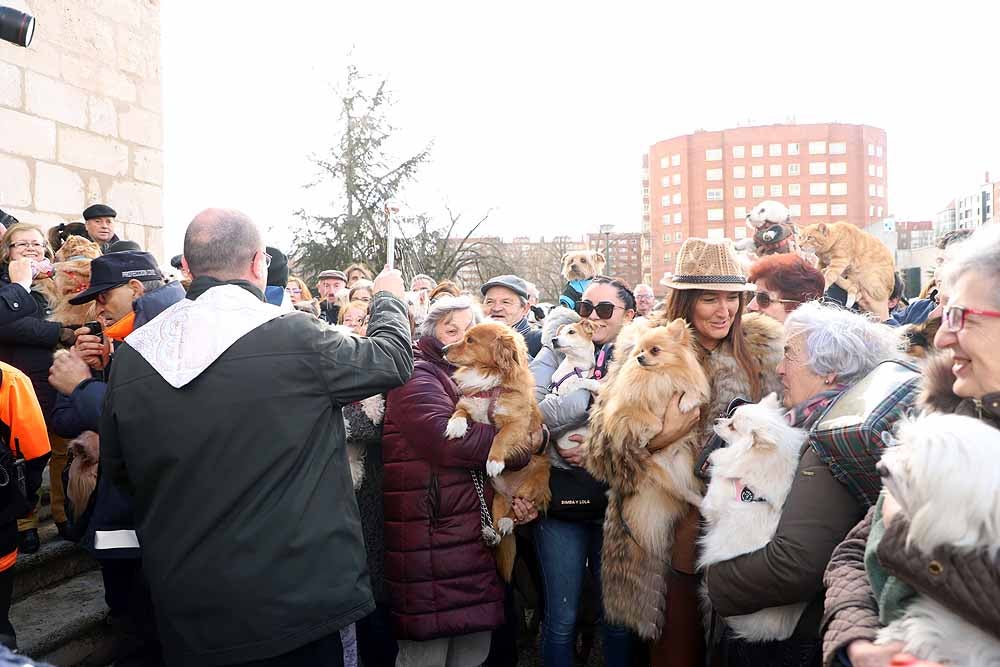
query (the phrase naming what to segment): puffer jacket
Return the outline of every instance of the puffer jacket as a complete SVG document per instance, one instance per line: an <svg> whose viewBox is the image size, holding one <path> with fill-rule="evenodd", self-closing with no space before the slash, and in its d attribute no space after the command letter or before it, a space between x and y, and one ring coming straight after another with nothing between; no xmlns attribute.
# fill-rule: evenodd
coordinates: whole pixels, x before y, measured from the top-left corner
<svg viewBox="0 0 1000 667"><path fill-rule="evenodd" d="M1000 637L1000 559L983 552L962 552L942 546L929 555L907 543L906 536L910 528L908 519L900 513L888 526L876 552L879 561L889 574L897 577L920 593L932 598L983 630ZM874 640L880 627L878 606L873 595L864 563L865 550L873 520L873 508L834 551L824 577L827 590L821 631L825 665L834 665L840 652L855 640ZM942 354L931 359L925 371L920 405L925 410L975 417L996 428L1000 428L1000 394L989 394L978 401L958 397L952 390L954 378L950 369L950 355Z"/></svg>
<svg viewBox="0 0 1000 667"><path fill-rule="evenodd" d="M495 432L492 426L472 422L464 438L452 440L443 435L460 393L449 377L454 369L442 357L442 345L430 336L418 340L414 373L406 384L388 392L382 442L384 470L383 488L385 559L385 582L389 593L393 625L397 639L426 640L495 629L504 621L504 595L493 555L482 540L479 500L471 472L483 470ZM491 502L492 492L489 482L485 483L486 503Z"/></svg>

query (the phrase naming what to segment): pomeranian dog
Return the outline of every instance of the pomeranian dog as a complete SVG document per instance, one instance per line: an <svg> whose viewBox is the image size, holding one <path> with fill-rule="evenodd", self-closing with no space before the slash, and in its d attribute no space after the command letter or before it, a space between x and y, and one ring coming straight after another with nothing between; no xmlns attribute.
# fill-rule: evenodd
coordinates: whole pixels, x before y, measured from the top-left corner
<svg viewBox="0 0 1000 667"><path fill-rule="evenodd" d="M606 264L605 256L601 252L582 250L567 252L562 259L562 274L567 283L563 293L560 297L560 304L574 310L576 301L580 299L593 278L603 272Z"/></svg>
<svg viewBox="0 0 1000 667"><path fill-rule="evenodd" d="M689 504L700 505L702 485L694 473L699 434L697 428L652 454L645 448L663 429L664 412L675 395L680 395L680 409L685 412L709 403L710 387L695 350L693 334L683 319L676 319L664 326L640 326L638 338L626 333L625 340L635 339L635 344L607 382L590 416L591 433L587 442L586 465L591 474L610 485L609 504L605 517L602 574L606 620L633 628L643 638L659 637L666 587L663 574L668 571L675 522L685 514Z"/></svg>
<svg viewBox="0 0 1000 667"><path fill-rule="evenodd" d="M549 463L547 457L530 453L529 442L532 434L541 428L542 416L534 397L534 380L529 370L527 349L522 337L504 324L488 322L471 327L462 341L445 347L445 359L458 368L452 376L463 395L446 427L446 436L454 440L465 436L470 419L478 423L493 425L496 431L485 467L496 492L492 503L493 527L501 538L496 554L498 569L506 581L510 581L515 557L513 499L516 495L527 500L541 512L546 511L551 496L549 488ZM517 471L504 472L507 460L513 455L530 456L528 465Z"/></svg>
<svg viewBox="0 0 1000 667"><path fill-rule="evenodd" d="M79 236L69 236L55 254L54 275L51 280L42 281L41 289L47 296L52 307L52 313L49 319L67 326L79 326L94 319L95 302L76 306L69 304L69 299L88 288L90 284L90 263L92 259L101 256L100 246L96 243Z"/></svg>
<svg viewBox="0 0 1000 667"><path fill-rule="evenodd" d="M974 418L945 414L929 414L902 423L898 430L899 445L885 450L878 467L885 488L895 499L910 522L907 542L929 555L939 546L948 546L961 552L984 552L994 562L1000 552L1000 440L1000 432ZM1000 666L1000 640L966 621L933 599L920 595L907 606L902 617L880 630L876 643L903 642L905 652L926 660L960 666Z"/></svg>
<svg viewBox="0 0 1000 667"><path fill-rule="evenodd" d="M68 450L72 459L69 469L66 494L71 502L74 520L79 519L87 507L91 496L97 484L99 456L100 447L98 434L92 431L85 431L76 438L68 443ZM60 353L67 354L66 350Z"/></svg>
<svg viewBox="0 0 1000 667"><path fill-rule="evenodd" d="M799 463L801 449L807 438L807 431L789 426L776 394L771 393L758 404L745 404L737 408L730 417L718 419L714 431L728 444L710 454L711 479L700 510L707 526L700 541L702 548L699 569L763 548L773 537ZM738 637L751 641L784 640L791 636L807 604L803 603L765 609L749 615L726 617L725 622ZM703 607L707 613L712 608L703 586Z"/></svg>

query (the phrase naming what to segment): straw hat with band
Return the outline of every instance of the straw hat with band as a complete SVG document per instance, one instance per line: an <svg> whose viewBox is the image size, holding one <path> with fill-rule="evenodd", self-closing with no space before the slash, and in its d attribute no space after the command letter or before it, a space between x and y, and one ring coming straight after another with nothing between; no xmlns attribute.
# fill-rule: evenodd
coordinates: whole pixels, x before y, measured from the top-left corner
<svg viewBox="0 0 1000 667"><path fill-rule="evenodd" d="M669 280L665 279L660 283L672 289L687 290L696 289L714 291L755 291L755 286L747 281L746 273L738 259L732 241L728 239L713 239L689 238L683 243L676 260L675 269Z"/></svg>

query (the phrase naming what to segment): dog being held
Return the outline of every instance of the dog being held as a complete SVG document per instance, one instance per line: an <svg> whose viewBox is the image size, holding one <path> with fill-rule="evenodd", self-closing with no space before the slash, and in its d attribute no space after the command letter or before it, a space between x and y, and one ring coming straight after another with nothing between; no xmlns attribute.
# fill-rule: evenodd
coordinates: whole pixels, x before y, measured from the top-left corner
<svg viewBox="0 0 1000 667"><path fill-rule="evenodd" d="M85 431L76 438L68 443L68 450L72 459L68 474L68 483L66 487L66 494L72 506L73 519L78 520L88 506L90 498L97 484L99 456L100 447L98 434L92 431Z"/></svg>
<svg viewBox="0 0 1000 667"><path fill-rule="evenodd" d="M562 260L562 275L568 282L559 300L559 304L574 310L576 301L580 299L594 277L603 273L606 263L605 257L602 253L594 251L578 250L566 253Z"/></svg>
<svg viewBox="0 0 1000 667"><path fill-rule="evenodd" d="M728 444L710 454L711 480L700 508L707 526L700 540L701 550L699 569L757 550L768 544L773 537L798 466L801 449L807 438L807 431L789 426L777 396L772 393L757 404L746 404L736 408L731 417L718 419L714 431ZM807 604L802 603L765 609L752 614L726 617L725 622L737 637L751 641L784 640L791 636ZM703 584L703 606L707 612L712 608Z"/></svg>
<svg viewBox="0 0 1000 667"><path fill-rule="evenodd" d="M993 563L1000 553L1000 431L970 417L946 414L929 414L902 423L898 430L899 445L885 450L878 467L885 488L900 505L901 513L910 519L907 543L929 555L939 546L947 546L959 552L981 552ZM1000 666L1000 639L968 622L938 602L926 596L918 596L905 608L904 615L879 631L876 643L902 642L905 652L925 660L960 666Z"/></svg>
<svg viewBox="0 0 1000 667"><path fill-rule="evenodd" d="M552 338L552 350L565 356L553 375L552 380L548 388L550 393L564 396L581 389L597 394L602 386L594 376L596 364L592 339L595 329L594 325L588 320L581 320L574 323L563 325L556 336ZM570 440L573 435L585 437L589 431L585 426L563 432L556 441L556 446L560 449L570 449L579 446L579 442ZM570 468L569 464L556 452L550 450L549 457L552 464L564 468Z"/></svg>
<svg viewBox="0 0 1000 667"><path fill-rule="evenodd" d="M488 456L486 471L491 478L495 491L492 507L493 527L501 538L496 554L498 569L506 581L510 581L515 557L513 498L520 497L530 502L541 512L546 512L551 495L549 488L549 463L546 457L532 454L529 445L531 435L541 428L542 416L534 397L534 380L528 368L528 353L523 337L505 325L493 321L471 327L462 341L445 347L445 360L458 367L452 376L463 395L446 427L446 435L453 440L463 437L467 431L469 420L494 426L496 432ZM513 457L529 457L528 465L518 470L504 472L507 461Z"/></svg>
<svg viewBox="0 0 1000 667"><path fill-rule="evenodd" d="M42 288L52 306L52 313L49 319L67 326L79 326L94 319L95 302L75 306L68 303L70 299L89 287L91 275L90 266L91 260L101 256L100 246L96 243L79 236L69 236L55 254L53 279L44 281Z"/></svg>
<svg viewBox="0 0 1000 667"><path fill-rule="evenodd" d="M664 414L673 397L680 395L680 410L687 412L710 402L710 386L695 350L693 335L683 318L662 326L631 325L641 332L637 337L624 331L624 340L635 340L634 345L608 379L592 411L586 455L586 468L597 478L610 484L609 504L605 517L602 559L602 582L606 620L633 628L643 638L659 637L667 587L662 575L668 571L675 524L688 510L688 504L700 505L702 486L694 472L699 430L695 428L653 453L645 448L663 429Z"/></svg>

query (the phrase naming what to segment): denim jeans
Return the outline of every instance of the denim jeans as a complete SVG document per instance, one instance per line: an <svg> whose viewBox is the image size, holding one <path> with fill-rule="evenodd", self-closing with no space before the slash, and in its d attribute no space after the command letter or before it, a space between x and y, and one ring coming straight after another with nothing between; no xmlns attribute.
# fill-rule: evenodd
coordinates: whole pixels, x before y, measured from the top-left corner
<svg viewBox="0 0 1000 667"><path fill-rule="evenodd" d="M536 526L535 539L542 575L545 599L545 615L542 625L542 642L541 647L542 663L547 667L574 667L575 628L585 570L589 569L596 581L600 582L600 569L603 528L600 522L569 522L545 517ZM633 637L624 627L602 625L605 666L610 667L623 667L630 664L633 650Z"/></svg>

